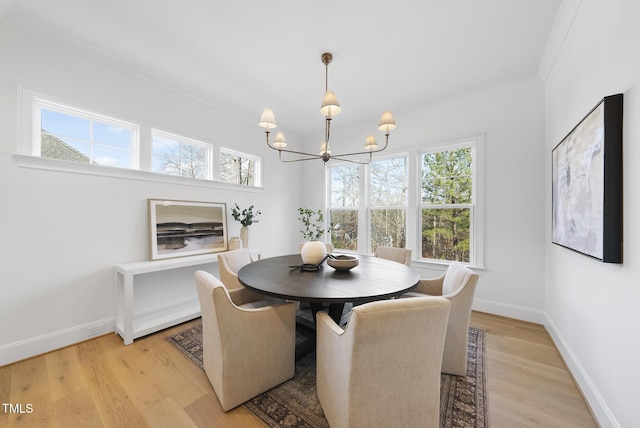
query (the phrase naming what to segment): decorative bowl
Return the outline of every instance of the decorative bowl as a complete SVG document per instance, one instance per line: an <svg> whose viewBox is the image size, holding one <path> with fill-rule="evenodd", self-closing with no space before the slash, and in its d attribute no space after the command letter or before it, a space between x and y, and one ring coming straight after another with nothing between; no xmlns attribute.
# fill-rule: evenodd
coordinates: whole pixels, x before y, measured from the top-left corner
<svg viewBox="0 0 640 428"><path fill-rule="evenodd" d="M358 258L354 256L344 255L339 255L337 256L329 257L326 261L328 265L332 267L338 271L347 271L357 266L358 266L359 262Z"/></svg>

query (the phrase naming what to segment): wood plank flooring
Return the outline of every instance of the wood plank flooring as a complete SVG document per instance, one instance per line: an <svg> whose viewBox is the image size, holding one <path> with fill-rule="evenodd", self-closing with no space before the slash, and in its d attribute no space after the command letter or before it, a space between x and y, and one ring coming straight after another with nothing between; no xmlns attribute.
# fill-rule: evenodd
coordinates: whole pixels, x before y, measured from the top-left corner
<svg viewBox="0 0 640 428"><path fill-rule="evenodd" d="M168 335L186 328L197 321L192 321L135 341L132 345L124 346L118 335L110 334L0 368L0 427L154 427L263 427L262 423L242 406L226 413L221 408L204 372L173 349L163 338ZM553 343L542 326L487 314L473 312L471 325L486 330L488 375L488 396L491 427L572 427L589 428L597 425Z"/></svg>

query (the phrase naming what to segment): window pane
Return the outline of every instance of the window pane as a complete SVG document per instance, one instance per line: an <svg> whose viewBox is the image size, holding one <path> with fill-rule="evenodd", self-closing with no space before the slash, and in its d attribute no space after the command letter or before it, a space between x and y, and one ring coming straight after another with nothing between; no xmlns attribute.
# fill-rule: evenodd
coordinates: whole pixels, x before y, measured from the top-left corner
<svg viewBox="0 0 640 428"><path fill-rule="evenodd" d="M178 138L174 139L158 135L153 135L152 160L152 171L167 174L201 179L205 179L207 175L207 149L204 145L190 144L182 141Z"/></svg>
<svg viewBox="0 0 640 428"><path fill-rule="evenodd" d="M62 137L69 137L89 141L90 139L90 120L50 110L42 108L41 111L41 127L44 132Z"/></svg>
<svg viewBox="0 0 640 428"><path fill-rule="evenodd" d="M425 258L466 262L470 262L470 214L471 210L468 208L451 208L447 209L422 209L422 257Z"/></svg>
<svg viewBox="0 0 640 428"><path fill-rule="evenodd" d="M406 226L406 209L371 209L371 250L373 253L378 246L386 246L402 248L406 248L406 238L405 234Z"/></svg>
<svg viewBox="0 0 640 428"><path fill-rule="evenodd" d="M387 159L370 163L370 204L373 206L401 206L406 205L408 186L408 157L398 157L400 158Z"/></svg>
<svg viewBox="0 0 640 428"><path fill-rule="evenodd" d="M102 143L121 148L129 149L131 145L131 130L126 128L103 123L98 122L94 122L93 131L93 140L96 142Z"/></svg>
<svg viewBox="0 0 640 428"><path fill-rule="evenodd" d="M357 165L347 165L343 166L339 166L331 167L331 207L357 207L359 202L359 169Z"/></svg>
<svg viewBox="0 0 640 428"><path fill-rule="evenodd" d="M424 154L422 160L422 202L429 204L466 204L472 202L472 151L470 147L462 149Z"/></svg>
<svg viewBox="0 0 640 428"><path fill-rule="evenodd" d="M248 156L221 151L220 156L220 180L224 182L232 183L251 186L255 186L256 164L256 160Z"/></svg>
<svg viewBox="0 0 640 428"><path fill-rule="evenodd" d="M357 210L342 210L332 209L330 211L331 239L335 249L341 249L357 251L358 237L358 214Z"/></svg>
<svg viewBox="0 0 640 428"><path fill-rule="evenodd" d="M62 106L45 108L45 105L51 106L43 101L37 101L35 107L40 112L41 124L41 157L85 163L128 168L132 168L132 148L136 134L135 127L113 118L113 123L107 123L110 119L87 112L79 112L77 116Z"/></svg>

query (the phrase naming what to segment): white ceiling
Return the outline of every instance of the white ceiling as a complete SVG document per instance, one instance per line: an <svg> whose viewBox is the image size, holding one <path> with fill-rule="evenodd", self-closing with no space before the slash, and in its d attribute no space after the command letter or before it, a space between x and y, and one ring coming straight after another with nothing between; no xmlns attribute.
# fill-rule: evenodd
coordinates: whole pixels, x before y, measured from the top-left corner
<svg viewBox="0 0 640 428"><path fill-rule="evenodd" d="M329 69L329 87L335 91L343 109L333 127L369 124L374 128L383 110L390 109L396 113L427 105L452 96L510 81L536 76L561 0L328 0L312 2L307 0L232 1L193 0L0 0L0 14L12 11L80 40L147 73L189 92L210 100L257 122L264 106L272 107L280 126L303 137L323 130L319 107L324 91L324 67L319 56L327 50L335 57Z"/></svg>

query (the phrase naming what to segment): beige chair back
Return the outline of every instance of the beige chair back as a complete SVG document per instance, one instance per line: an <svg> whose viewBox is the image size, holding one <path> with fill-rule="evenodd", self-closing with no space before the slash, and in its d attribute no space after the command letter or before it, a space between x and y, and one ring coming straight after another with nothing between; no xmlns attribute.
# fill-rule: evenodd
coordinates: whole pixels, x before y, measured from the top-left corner
<svg viewBox="0 0 640 428"><path fill-rule="evenodd" d="M440 392L440 371L446 328L450 305L446 299L431 297L389 300L364 304L353 309L349 323L344 331L323 312L317 314L317 391L319 399L330 426L335 427L437 427L439 422Z"/></svg>
<svg viewBox="0 0 640 428"><path fill-rule="evenodd" d="M246 308L256 294L244 288L228 291L219 280L207 272L199 271L195 274L196 286L200 302L203 328L203 366L222 408L226 411L293 377L295 364L295 304L288 303L251 309Z"/></svg>
<svg viewBox="0 0 640 428"><path fill-rule="evenodd" d="M407 265L407 266L411 266L411 255L412 251L410 249L381 246L378 246L374 252L374 256L390 260Z"/></svg>
<svg viewBox="0 0 640 428"><path fill-rule="evenodd" d="M217 254L220 279L227 289L230 290L241 288L242 284L238 281L237 274L242 267L253 262L250 251L249 249L239 249Z"/></svg>

